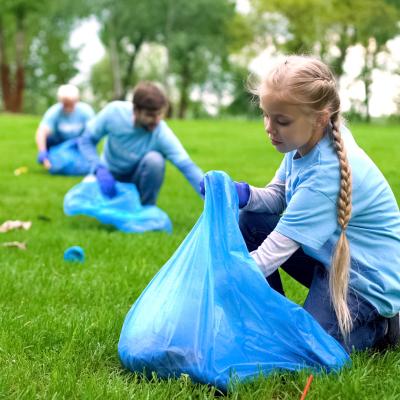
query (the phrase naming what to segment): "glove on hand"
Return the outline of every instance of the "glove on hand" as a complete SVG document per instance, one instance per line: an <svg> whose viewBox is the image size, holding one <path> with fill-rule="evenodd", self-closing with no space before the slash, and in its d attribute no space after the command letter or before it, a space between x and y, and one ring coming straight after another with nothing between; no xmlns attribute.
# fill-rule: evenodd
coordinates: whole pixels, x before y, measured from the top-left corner
<svg viewBox="0 0 400 400"><path fill-rule="evenodd" d="M247 205L250 195L250 189L249 185L245 182L238 182L234 181L239 200L239 208L242 208ZM205 192L204 179L202 179L199 186L200 186L200 192L203 197L205 196Z"/></svg>
<svg viewBox="0 0 400 400"><path fill-rule="evenodd" d="M96 171L96 177L102 193L106 196L110 198L112 198L117 194L116 187L116 181L112 174L111 173L107 168L103 166L99 166Z"/></svg>

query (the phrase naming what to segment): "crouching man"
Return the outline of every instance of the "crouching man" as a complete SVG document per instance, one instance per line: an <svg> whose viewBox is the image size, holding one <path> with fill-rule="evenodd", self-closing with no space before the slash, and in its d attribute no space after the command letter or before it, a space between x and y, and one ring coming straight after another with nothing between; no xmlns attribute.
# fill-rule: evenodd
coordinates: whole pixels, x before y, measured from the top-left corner
<svg viewBox="0 0 400 400"><path fill-rule="evenodd" d="M167 105L167 98L161 89L155 84L148 82L142 82L137 85L133 93L133 103L126 101L114 101L105 106L87 126L84 134L79 140L79 146L82 153L89 161L96 176L102 192L105 196L112 197L116 195L116 181L134 183L139 190L142 205L154 205L164 179L166 159L171 161L187 179L195 191L199 193L199 184L204 173L190 158L188 154L178 139L162 118ZM107 137L105 142L103 154L99 157L96 150L97 145L103 137Z"/></svg>

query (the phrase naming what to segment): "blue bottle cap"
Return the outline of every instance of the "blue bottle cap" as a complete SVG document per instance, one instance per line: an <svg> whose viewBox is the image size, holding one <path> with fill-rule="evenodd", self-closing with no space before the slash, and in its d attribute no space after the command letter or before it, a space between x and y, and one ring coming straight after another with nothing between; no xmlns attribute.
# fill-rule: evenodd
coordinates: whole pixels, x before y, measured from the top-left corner
<svg viewBox="0 0 400 400"><path fill-rule="evenodd" d="M85 256L83 248L79 246L73 246L64 251L64 260L70 262L84 262Z"/></svg>

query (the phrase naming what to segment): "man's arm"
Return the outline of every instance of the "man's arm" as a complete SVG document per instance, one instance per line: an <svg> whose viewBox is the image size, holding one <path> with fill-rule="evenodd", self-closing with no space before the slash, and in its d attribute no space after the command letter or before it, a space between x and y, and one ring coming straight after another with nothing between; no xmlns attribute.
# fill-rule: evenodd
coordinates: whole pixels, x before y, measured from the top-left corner
<svg viewBox="0 0 400 400"><path fill-rule="evenodd" d="M204 174L202 170L193 162L179 140L168 126L163 122L162 132L160 137L159 144L160 149L167 159L171 161L185 177L197 193L200 195L200 183Z"/></svg>
<svg viewBox="0 0 400 400"><path fill-rule="evenodd" d="M51 133L51 129L46 125L41 124L38 128L36 132L36 141L37 147L39 152L46 151L47 151L47 138Z"/></svg>
<svg viewBox="0 0 400 400"><path fill-rule="evenodd" d="M200 183L204 174L202 170L189 158L185 160L174 165L176 165L176 166L185 177L197 193L200 195Z"/></svg>
<svg viewBox="0 0 400 400"><path fill-rule="evenodd" d="M102 138L107 134L107 121L109 117L110 106L108 105L101 110L98 114L87 123L85 130L81 137L79 137L78 141L78 145L81 153L88 161L90 163L92 172L94 172L97 166L101 164L99 156L97 152L97 145Z"/></svg>
<svg viewBox="0 0 400 400"><path fill-rule="evenodd" d="M50 169L51 168L51 164L48 158L47 141L47 137L51 134L51 130L47 125L43 124L41 124L38 128L36 132L36 142L38 150L38 162L43 165L46 169Z"/></svg>
<svg viewBox="0 0 400 400"><path fill-rule="evenodd" d="M36 132L36 142L38 150L38 163L43 164L46 169L50 169L51 165L48 159L47 138L50 135L54 133L58 116L59 116L60 106L59 104L55 104L47 110L42 119L38 128Z"/></svg>

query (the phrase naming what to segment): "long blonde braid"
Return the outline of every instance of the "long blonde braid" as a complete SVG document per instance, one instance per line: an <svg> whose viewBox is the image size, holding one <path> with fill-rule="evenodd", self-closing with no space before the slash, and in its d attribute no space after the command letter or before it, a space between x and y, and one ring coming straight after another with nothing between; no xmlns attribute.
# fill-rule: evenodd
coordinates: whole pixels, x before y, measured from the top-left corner
<svg viewBox="0 0 400 400"><path fill-rule="evenodd" d="M341 134L339 130L339 121L338 114L331 116L332 132L332 138L335 146L339 161L340 169L340 188L337 205L338 222L341 227L341 232L333 255L329 280L330 291L335 312L338 319L340 331L345 339L352 327L352 319L347 304L350 262L350 249L348 240L346 234L346 230L351 216L352 206L352 182L351 169L348 161L347 154Z"/></svg>

